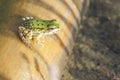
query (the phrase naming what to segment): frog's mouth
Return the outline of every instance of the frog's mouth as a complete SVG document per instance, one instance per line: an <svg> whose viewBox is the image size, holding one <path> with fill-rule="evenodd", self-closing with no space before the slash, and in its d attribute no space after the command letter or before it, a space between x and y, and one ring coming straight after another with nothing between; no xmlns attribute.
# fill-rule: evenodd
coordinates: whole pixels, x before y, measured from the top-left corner
<svg viewBox="0 0 120 80"><path fill-rule="evenodd" d="M60 30L58 29L52 29L50 30L50 29L44 32L36 32L32 31L33 36L36 37L36 35L38 39L39 38L45 36L52 35L58 32Z"/></svg>
<svg viewBox="0 0 120 80"><path fill-rule="evenodd" d="M53 34L57 32L58 31L60 30L58 29L49 29L48 32L48 34Z"/></svg>
<svg viewBox="0 0 120 80"><path fill-rule="evenodd" d="M45 28L40 28L38 29L34 29L32 32L36 34L41 34L39 33L48 34L53 34L57 32L58 30L59 32L59 29L51 28L43 29Z"/></svg>

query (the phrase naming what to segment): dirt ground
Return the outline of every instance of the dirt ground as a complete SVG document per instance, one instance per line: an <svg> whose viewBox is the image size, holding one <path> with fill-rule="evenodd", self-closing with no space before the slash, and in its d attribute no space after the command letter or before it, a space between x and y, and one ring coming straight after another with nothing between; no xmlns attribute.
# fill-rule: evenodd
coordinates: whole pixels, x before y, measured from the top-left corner
<svg viewBox="0 0 120 80"><path fill-rule="evenodd" d="M78 36L75 41L76 42L70 57L68 64L63 73L62 78L61 80L120 80L120 4L119 6L120 1L118 0L91 0L90 3L90 5L87 14L84 14L83 19L81 23L80 28L78 35Z"/></svg>

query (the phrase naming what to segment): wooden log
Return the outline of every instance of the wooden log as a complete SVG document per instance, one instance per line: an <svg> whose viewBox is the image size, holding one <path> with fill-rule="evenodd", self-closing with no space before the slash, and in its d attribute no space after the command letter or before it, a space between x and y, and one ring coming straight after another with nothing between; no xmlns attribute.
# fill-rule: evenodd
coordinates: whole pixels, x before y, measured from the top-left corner
<svg viewBox="0 0 120 80"><path fill-rule="evenodd" d="M4 5L0 5L4 11L0 13L1 17L0 18L0 45L0 80L59 80L60 78L61 73L67 60L74 43L74 39L78 30L78 26L80 22L80 12L82 1L80 0L16 0L11 0L7 1L1 0L0 2ZM32 43L29 45L33 48L30 48L24 44L18 34L18 25L21 21L21 17L31 16L36 17L42 19L56 19L60 24L60 31L53 35L44 37L40 39L40 45Z"/></svg>

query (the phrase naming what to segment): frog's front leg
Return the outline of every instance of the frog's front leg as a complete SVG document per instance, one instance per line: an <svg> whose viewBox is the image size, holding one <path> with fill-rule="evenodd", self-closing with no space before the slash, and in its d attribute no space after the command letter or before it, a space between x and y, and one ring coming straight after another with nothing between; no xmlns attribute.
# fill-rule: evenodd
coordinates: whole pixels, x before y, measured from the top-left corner
<svg viewBox="0 0 120 80"><path fill-rule="evenodd" d="M43 35L45 34L42 33L32 33L31 37L32 35L32 42L37 43L35 44L40 44L41 46L41 44L43 40L41 40L45 37Z"/></svg>
<svg viewBox="0 0 120 80"><path fill-rule="evenodd" d="M29 45L29 44L32 39L32 35L33 37L32 31L29 29L24 28L26 27L21 26L18 28L19 30L18 29L20 37L25 44Z"/></svg>

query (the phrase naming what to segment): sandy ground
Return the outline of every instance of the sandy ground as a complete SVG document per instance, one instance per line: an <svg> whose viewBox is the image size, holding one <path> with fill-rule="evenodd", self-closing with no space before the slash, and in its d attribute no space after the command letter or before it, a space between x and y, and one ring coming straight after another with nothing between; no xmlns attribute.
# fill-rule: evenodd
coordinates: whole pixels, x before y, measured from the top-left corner
<svg viewBox="0 0 120 80"><path fill-rule="evenodd" d="M81 26L79 27L83 27L79 30L79 33L77 39L75 40L76 44L75 45L72 53L70 56L70 58L67 66L63 73L62 79L60 80L120 80L120 7L119 5L120 1L118 0L91 0L89 8L87 14L83 16L83 20Z"/></svg>

